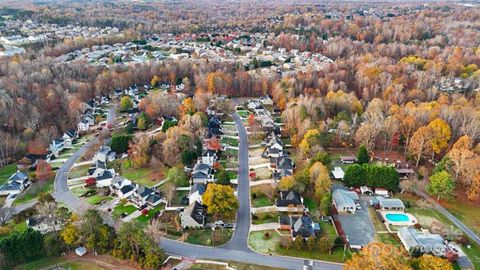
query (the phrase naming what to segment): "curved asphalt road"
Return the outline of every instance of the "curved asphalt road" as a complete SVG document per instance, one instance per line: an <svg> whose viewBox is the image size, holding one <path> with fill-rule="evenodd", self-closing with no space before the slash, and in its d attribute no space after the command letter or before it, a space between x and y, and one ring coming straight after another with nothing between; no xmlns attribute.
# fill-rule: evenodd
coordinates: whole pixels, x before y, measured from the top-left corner
<svg viewBox="0 0 480 270"><path fill-rule="evenodd" d="M289 269L304 269L304 264L313 264L312 269L337 270L342 269L342 265L335 263L307 260L289 257L264 255L253 252L248 246L248 238L250 227L250 195L248 173L248 144L246 131L238 114L234 113L233 116L239 133L240 141L239 150L238 187L239 209L237 213L237 221L234 233L231 240L224 246L215 248L189 244L164 238L161 241L160 245L164 250L168 254L190 258L221 260L226 261L235 261L248 264L252 264ZM57 201L65 203L71 210L79 214L90 208L88 204L74 196L70 190L67 183L68 179L68 173L75 162L88 148L96 139L87 143L70 157L58 171L55 180L55 191L53 195Z"/></svg>

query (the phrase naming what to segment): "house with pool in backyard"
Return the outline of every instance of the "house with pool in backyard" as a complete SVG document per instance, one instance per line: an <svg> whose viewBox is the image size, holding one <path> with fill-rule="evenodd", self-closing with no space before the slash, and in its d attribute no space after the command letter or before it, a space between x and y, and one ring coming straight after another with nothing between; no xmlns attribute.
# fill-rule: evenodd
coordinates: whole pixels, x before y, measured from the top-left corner
<svg viewBox="0 0 480 270"><path fill-rule="evenodd" d="M421 228L416 217L409 213L403 201L397 198L386 198L391 194L385 194L385 196L375 196L374 188L364 187L358 189L347 190L345 187L335 186L332 189L332 198L333 210L332 217L336 228L343 241L351 248L356 249L360 249L369 243L374 241L377 235L382 234L387 234L396 237L410 255L415 256L423 254L431 254L435 256L443 257L453 261L458 258L458 250L447 242L441 235L431 233L426 229ZM373 225L373 219L378 218L385 228L385 231L377 231ZM375 214L369 216L368 207L372 207Z"/></svg>

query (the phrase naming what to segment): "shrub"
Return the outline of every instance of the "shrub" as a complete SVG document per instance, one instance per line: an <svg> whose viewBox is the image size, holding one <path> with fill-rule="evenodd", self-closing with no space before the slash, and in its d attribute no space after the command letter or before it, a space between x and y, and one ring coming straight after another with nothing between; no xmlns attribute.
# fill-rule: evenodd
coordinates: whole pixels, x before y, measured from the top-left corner
<svg viewBox="0 0 480 270"><path fill-rule="evenodd" d="M267 240L271 238L271 234L269 232L265 232L263 236L264 239Z"/></svg>

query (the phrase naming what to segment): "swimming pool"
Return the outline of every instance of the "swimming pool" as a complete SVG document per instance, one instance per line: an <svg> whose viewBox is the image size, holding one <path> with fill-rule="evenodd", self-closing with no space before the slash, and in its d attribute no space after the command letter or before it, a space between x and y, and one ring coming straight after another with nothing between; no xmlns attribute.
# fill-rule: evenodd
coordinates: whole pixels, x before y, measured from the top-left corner
<svg viewBox="0 0 480 270"><path fill-rule="evenodd" d="M388 213L384 216L391 222L406 222L410 221L410 217L405 214L401 213Z"/></svg>

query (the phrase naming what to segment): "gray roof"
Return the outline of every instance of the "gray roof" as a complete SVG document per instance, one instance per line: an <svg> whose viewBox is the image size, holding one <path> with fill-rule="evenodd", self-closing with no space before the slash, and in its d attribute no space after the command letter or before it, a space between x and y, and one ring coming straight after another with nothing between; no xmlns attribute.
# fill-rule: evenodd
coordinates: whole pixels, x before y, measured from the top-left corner
<svg viewBox="0 0 480 270"><path fill-rule="evenodd" d="M21 190L22 186L22 184L17 182L18 181L12 181L0 186L0 191L17 191Z"/></svg>
<svg viewBox="0 0 480 270"><path fill-rule="evenodd" d="M359 195L354 192L350 192L343 189L337 189L332 192L332 197L335 202L336 206L341 209L344 207L348 208L349 207L357 208L356 207L355 200L358 200L358 196Z"/></svg>
<svg viewBox="0 0 480 270"><path fill-rule="evenodd" d="M401 239L406 249L410 251L413 248L421 247L425 253L433 253L436 255L444 255L445 251L447 247L444 242L444 239L440 235L436 234L432 234L419 231L412 227L402 227L398 229L398 235Z"/></svg>
<svg viewBox="0 0 480 270"><path fill-rule="evenodd" d="M8 181L23 181L28 179L27 175L22 172L18 171L17 172L13 174L9 177Z"/></svg>
<svg viewBox="0 0 480 270"><path fill-rule="evenodd" d="M195 194L193 193L197 192L200 194L198 195L203 195L203 194L205 191L206 190L205 185L199 183L195 183L191 188L189 194L190 195Z"/></svg>
<svg viewBox="0 0 480 270"><path fill-rule="evenodd" d="M376 197L376 198L379 202L380 205L385 208L405 208L405 206L401 200L395 198L389 199L379 196Z"/></svg>

